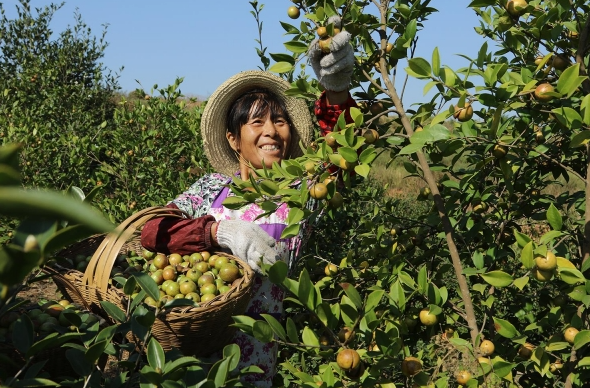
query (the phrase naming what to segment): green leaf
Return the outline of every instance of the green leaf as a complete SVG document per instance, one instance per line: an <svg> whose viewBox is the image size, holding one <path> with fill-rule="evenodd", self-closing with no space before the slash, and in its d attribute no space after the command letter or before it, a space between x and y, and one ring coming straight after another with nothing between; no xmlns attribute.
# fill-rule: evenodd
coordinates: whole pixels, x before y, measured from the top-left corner
<svg viewBox="0 0 590 388"><path fill-rule="evenodd" d="M26 388L40 387L53 386L60 386L60 384L48 379L42 378L32 378L26 379L19 380L11 384L11 387Z"/></svg>
<svg viewBox="0 0 590 388"><path fill-rule="evenodd" d="M562 107L558 108L552 109L552 112L560 123L565 126L572 130L578 129L582 127L582 118L579 113L575 110L569 107Z"/></svg>
<svg viewBox="0 0 590 388"><path fill-rule="evenodd" d="M513 371L517 365L517 364L507 362L502 360L498 360L494 359L493 362L493 369L495 374L502 378L512 374Z"/></svg>
<svg viewBox="0 0 590 388"><path fill-rule="evenodd" d="M561 94L565 94L567 98L571 97L571 96L587 77L579 76L579 68L580 66L577 62L575 65L571 66L562 72L557 83L557 89Z"/></svg>
<svg viewBox="0 0 590 388"><path fill-rule="evenodd" d="M435 47L432 54L432 71L435 76L439 75L440 69L440 59L438 47Z"/></svg>
<svg viewBox="0 0 590 388"><path fill-rule="evenodd" d="M524 266L528 269L533 268L534 264L533 244L535 244L531 241L529 241L523 248L521 254L521 261Z"/></svg>
<svg viewBox="0 0 590 388"><path fill-rule="evenodd" d="M284 329L280 323L272 316L267 314L261 314L261 315L267 322L270 326L275 335L279 337L282 340L286 342L287 340L286 333Z"/></svg>
<svg viewBox="0 0 590 388"><path fill-rule="evenodd" d="M498 334L506 338L512 338L519 334L515 327L508 321L499 318L493 317L494 322L494 326Z"/></svg>
<svg viewBox="0 0 590 388"><path fill-rule="evenodd" d="M268 271L268 275L271 282L278 285L282 284L287 276L288 271L288 267L286 263L282 261L278 261L272 265Z"/></svg>
<svg viewBox="0 0 590 388"><path fill-rule="evenodd" d="M147 352L147 357L149 365L157 371L158 370L162 371L166 362L165 357L164 351L162 347L156 339L152 337L148 343Z"/></svg>
<svg viewBox="0 0 590 388"><path fill-rule="evenodd" d="M100 301L100 303L102 307L109 315L111 317L117 321L121 323L125 322L126 321L126 317L125 312L124 312L117 306L111 302L107 301ZM154 299L159 301L159 296L158 295L158 299Z"/></svg>
<svg viewBox="0 0 590 388"><path fill-rule="evenodd" d="M402 148L398 153L398 155L410 155L417 152L420 152L424 146L424 144L418 144L412 143Z"/></svg>
<svg viewBox="0 0 590 388"><path fill-rule="evenodd" d="M513 283L521 292L528 283L530 279L528 276L523 276L523 277L515 279Z"/></svg>
<svg viewBox="0 0 590 388"><path fill-rule="evenodd" d="M131 278L128 278L124 285L123 290L125 294L130 296L131 295L135 292L135 289L137 285L137 282L135 278L133 277L129 277Z"/></svg>
<svg viewBox="0 0 590 388"><path fill-rule="evenodd" d="M549 223L554 230L559 231L561 230L563 224L561 215L558 210L554 205L555 204L551 203L547 212L546 216Z"/></svg>
<svg viewBox="0 0 590 388"><path fill-rule="evenodd" d="M43 247L43 253L50 254L79 241L93 234L92 230L83 225L72 225L61 229L56 232L48 239Z"/></svg>
<svg viewBox="0 0 590 388"><path fill-rule="evenodd" d="M531 238L528 236L519 232L515 229L514 230L514 235L517 242L520 248L522 248L528 244L530 241L531 243Z"/></svg>
<svg viewBox="0 0 590 388"><path fill-rule="evenodd" d="M156 301L160 299L160 295L158 286L155 282L147 273L141 272L132 273L133 275L140 286L148 295Z"/></svg>
<svg viewBox="0 0 590 388"><path fill-rule="evenodd" d="M299 235L298 234L300 229L300 225L299 223L295 223L295 224L288 225L283 231L281 235L281 239L285 239Z"/></svg>
<svg viewBox="0 0 590 388"><path fill-rule="evenodd" d="M262 191L270 195L274 195L278 192L280 188L277 184L270 180L262 180L259 185L262 190Z"/></svg>
<svg viewBox="0 0 590 388"><path fill-rule="evenodd" d="M570 148L576 148L584 145L587 144L590 139L590 130L582 130L582 131L574 135L571 141L570 142Z"/></svg>
<svg viewBox="0 0 590 388"><path fill-rule="evenodd" d="M303 53L307 51L308 47L305 43L297 41L292 41L288 42L285 42L284 45L286 49L294 53Z"/></svg>
<svg viewBox="0 0 590 388"><path fill-rule="evenodd" d="M418 289L421 294L425 295L427 291L428 287L427 270L425 265L423 265L418 272Z"/></svg>
<svg viewBox="0 0 590 388"><path fill-rule="evenodd" d="M249 203L248 201L240 197L236 196L229 196L222 202L223 206L233 210L239 209Z"/></svg>
<svg viewBox="0 0 590 388"><path fill-rule="evenodd" d="M409 69L411 70L410 74L418 77L416 78L429 77L432 71L429 63L425 59L419 57L408 60Z"/></svg>
<svg viewBox="0 0 590 388"><path fill-rule="evenodd" d="M308 271L305 268L300 274L299 280L298 299L310 310L314 311L315 309L316 298L315 297L315 289L309 275Z"/></svg>
<svg viewBox="0 0 590 388"><path fill-rule="evenodd" d="M0 284L11 286L19 283L38 265L40 258L39 252L35 250L25 253L22 247L11 244L7 244L5 245L0 245Z"/></svg>
<svg viewBox="0 0 590 388"><path fill-rule="evenodd" d="M499 288L508 286L512 284L513 280L512 276L507 273L502 271L496 270L497 271L492 271L485 274L481 274L482 278L489 284L495 287Z"/></svg>
<svg viewBox="0 0 590 388"><path fill-rule="evenodd" d="M293 70L293 66L291 63L285 62L279 62L277 63L276 63L268 69L268 71L276 73L285 73L289 72Z"/></svg>
<svg viewBox="0 0 590 388"><path fill-rule="evenodd" d="M358 156L357 151L349 147L341 147L338 149L338 153L347 161L353 163L357 161L358 160Z"/></svg>
<svg viewBox="0 0 590 388"><path fill-rule="evenodd" d="M589 343L590 343L590 330L582 330L578 332L579 333L575 336L574 343L574 350L578 350L585 345Z"/></svg>
<svg viewBox="0 0 590 388"><path fill-rule="evenodd" d="M319 342L318 338L315 334L314 331L307 326L305 326L303 330L302 337L303 342L305 345L318 346L319 346Z"/></svg>
<svg viewBox="0 0 590 388"><path fill-rule="evenodd" d="M365 313L366 313L372 310L379 305L380 302L384 294L384 290L376 290L371 292L367 298L367 302L365 306Z"/></svg>
<svg viewBox="0 0 590 388"><path fill-rule="evenodd" d="M273 337L273 331L271 327L267 322L261 321L256 321L252 327L252 331L255 338L262 342L267 343L272 341Z"/></svg>
<svg viewBox="0 0 590 388"><path fill-rule="evenodd" d="M70 197L56 192L27 190L11 187L0 187L0 214L6 216L21 218L25 218L29 216L48 218L50 219L67 221L71 223L84 225L88 227L91 232L98 233L110 232L114 229L114 225L107 221L102 215L89 205L78 201Z"/></svg>
<svg viewBox="0 0 590 388"><path fill-rule="evenodd" d="M361 176L365 178L367 178L370 172L371 168L366 164L361 164L363 165L357 165L354 167L354 171Z"/></svg>
<svg viewBox="0 0 590 388"><path fill-rule="evenodd" d="M295 323L291 317L287 317L286 326L287 335L289 339L292 343L298 343L299 341L298 333L297 328Z"/></svg>
<svg viewBox="0 0 590 388"><path fill-rule="evenodd" d="M68 349L65 354L68 360L77 374L81 376L89 376L92 372L94 368L93 364L88 361L85 357L83 351L76 349Z"/></svg>
<svg viewBox="0 0 590 388"><path fill-rule="evenodd" d="M559 269L559 273L561 280L571 285L579 283L585 283L586 279L582 273L578 270L574 268L569 268L563 267Z"/></svg>
<svg viewBox="0 0 590 388"><path fill-rule="evenodd" d="M583 117L583 121L586 126L590 126L590 94L588 95L587 95L583 98L581 103L580 106L581 113ZM589 131L584 131L587 132Z"/></svg>
<svg viewBox="0 0 590 388"><path fill-rule="evenodd" d="M348 297L353 303L356 307L359 310L362 306L362 301L360 296L358 292L351 283L341 283L340 285L343 289Z"/></svg>
<svg viewBox="0 0 590 388"><path fill-rule="evenodd" d="M12 341L16 349L21 353L26 354L33 344L34 340L35 333L32 321L26 314L22 314L16 321L13 327L12 337Z"/></svg>

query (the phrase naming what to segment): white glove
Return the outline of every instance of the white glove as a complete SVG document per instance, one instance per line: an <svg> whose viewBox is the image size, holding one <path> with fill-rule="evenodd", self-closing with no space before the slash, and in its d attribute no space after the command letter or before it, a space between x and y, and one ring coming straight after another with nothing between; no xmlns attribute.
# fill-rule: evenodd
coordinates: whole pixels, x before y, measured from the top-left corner
<svg viewBox="0 0 590 388"><path fill-rule="evenodd" d="M217 236L218 243L221 247L230 249L233 254L246 261L255 272L262 273L260 266L260 261L272 265L278 260L277 254L274 248L275 244L275 239L268 235L264 230L254 223L238 220L223 220L218 223Z"/></svg>
<svg viewBox="0 0 590 388"><path fill-rule="evenodd" d="M348 89L354 69L354 65L355 61L353 49L350 43L351 35L348 31L342 31L331 38L330 49L330 54L324 54L319 46L319 38L314 40L311 44L308 50L309 61L319 81L327 90L336 91L342 91ZM328 19L328 24L333 24L335 28L341 28L341 18L338 16L333 16Z"/></svg>

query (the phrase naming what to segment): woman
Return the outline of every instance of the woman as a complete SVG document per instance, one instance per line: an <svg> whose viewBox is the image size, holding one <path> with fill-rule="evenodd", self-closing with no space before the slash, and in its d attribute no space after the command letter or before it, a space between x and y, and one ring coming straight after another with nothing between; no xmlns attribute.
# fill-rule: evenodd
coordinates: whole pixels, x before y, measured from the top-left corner
<svg viewBox="0 0 590 388"><path fill-rule="evenodd" d="M150 250L167 253L173 252L184 254L200 251L226 249L246 261L256 272L252 299L245 313L257 319L262 312L281 317L283 291L260 274L260 259L269 264L282 260L292 267L303 240L303 234L290 239L279 239L287 223L288 207L283 203L273 215L257 218L263 211L253 203L238 210L231 210L222 206L222 202L231 193L225 185L236 175L248 180L253 168L271 167L272 163L300 155L299 143L310 144L312 133L312 122L306 105L303 101L285 96L283 92L291 86L285 81L269 73L257 71L238 73L219 87L209 99L202 116L201 130L205 152L216 173L204 176L167 206L184 210L190 217L182 220L165 218L155 219L145 225L142 232L142 245ZM315 41L310 48L309 55L312 66L322 85L328 88L316 103L316 113L323 135L331 131L340 113L355 105L348 91L354 60L348 32L341 32L333 38L331 54L324 56ZM241 347L240 367L256 365L264 370L264 374L251 376L258 387L271 386L277 357L276 343L264 344L239 331L233 340Z"/></svg>

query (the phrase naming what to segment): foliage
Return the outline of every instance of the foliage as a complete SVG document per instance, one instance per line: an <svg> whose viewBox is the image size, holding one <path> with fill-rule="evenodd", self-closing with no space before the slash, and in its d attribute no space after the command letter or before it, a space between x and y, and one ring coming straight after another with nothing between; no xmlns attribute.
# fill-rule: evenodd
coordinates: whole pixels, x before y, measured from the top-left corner
<svg viewBox="0 0 590 388"><path fill-rule="evenodd" d="M23 172L23 184L29 187L65 189L76 183L85 193L102 186L93 203L114 222L121 222L137 209L166 203L210 168L204 156L198 131L202 106L184 98L179 89L183 79L176 79L172 85L160 88L156 85L147 92L140 88L136 92L142 99L127 99L118 94L117 76L106 69L100 61L107 46L105 29L100 38L94 37L80 15L76 15L74 25L55 35L50 29L51 20L61 6L51 5L32 12L29 1L21 0L16 19L8 19L3 10L0 25L0 144L21 143L20 165ZM0 229L0 242L9 241L15 221L4 220Z"/></svg>
<svg viewBox="0 0 590 388"><path fill-rule="evenodd" d="M293 279L280 262L266 269L272 281L286 289L287 322L281 323L264 316L262 320L235 319L241 329L261 339L282 344L279 385L363 386L401 384L444 387L462 384L515 387L582 386L588 379L588 266L588 212L585 191L554 195L549 186L576 179L588 182L587 140L590 127L590 81L587 74L589 39L588 5L583 1L548 0L525 2L523 10L505 1L472 1L470 6L482 19L477 31L500 47L494 52L484 42L476 58L465 57L467 67L456 70L446 67L436 48L429 59L412 57L420 30L434 10L427 1L305 1L295 2L305 16L298 26L281 22L290 40L284 44L289 53L267 54L275 62L268 67L292 82L290 94L314 100L321 87L305 73L304 55L317 27L325 25L327 18L338 13L343 19L343 28L351 32L357 60L352 87L364 115L355 114L357 134L374 127L381 136L377 142L357 148L389 156L389 163L401 158L408 173L425 181L417 202L427 204L419 213L392 213L390 201L374 201L374 210L364 207L355 192L346 191L344 213L335 213L332 226L343 242L334 252L317 250ZM407 75L425 81L425 91L434 90L432 99L405 110L397 90L404 82L394 76L399 58L408 58ZM336 365L336 354L347 347L358 350L363 366L354 372L344 370ZM340 163L309 151L297 164L313 161L320 170ZM407 356L419 357L423 369L414 375L399 365ZM492 356L483 358L479 344L485 338L496 344ZM285 176L277 165L263 178L284 183ZM304 208L305 195L288 202L291 207ZM351 144L338 141L332 152L337 155ZM338 337L345 327L355 332L350 338ZM556 267L548 269L543 263L555 255ZM358 210L347 224L342 222L353 208ZM321 269L330 260L338 270ZM573 326L575 339L563 337ZM378 118L389 114L395 125ZM454 117L452 128L441 124ZM380 101L383 109L369 109ZM245 201L256 198L242 192ZM298 178L309 179L303 170ZM421 319L429 313L435 320ZM318 140L320 148L329 140Z"/></svg>

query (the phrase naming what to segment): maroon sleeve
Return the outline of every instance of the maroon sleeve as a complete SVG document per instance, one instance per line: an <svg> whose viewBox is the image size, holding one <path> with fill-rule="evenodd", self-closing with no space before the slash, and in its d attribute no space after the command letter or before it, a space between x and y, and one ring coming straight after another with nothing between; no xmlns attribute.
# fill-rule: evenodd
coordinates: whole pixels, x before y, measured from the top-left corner
<svg viewBox="0 0 590 388"><path fill-rule="evenodd" d="M183 219L168 217L161 217L150 220L144 226L141 233L141 242L142 246L151 251L165 253L165 254L178 253L182 255L209 250L214 247L211 237L211 227L216 220L213 216L209 215L192 219ZM166 206L173 209L178 207L172 203Z"/></svg>
<svg viewBox="0 0 590 388"><path fill-rule="evenodd" d="M333 131L333 129L336 124L339 117L342 112L345 112L345 117L346 123L352 123L353 120L350 114L350 107L358 107L355 101L349 93L347 101L339 105L328 105L326 93L325 90L316 101L314 107L314 111L320 127L321 136L324 136Z"/></svg>

